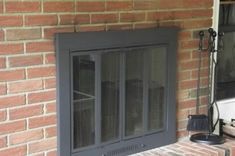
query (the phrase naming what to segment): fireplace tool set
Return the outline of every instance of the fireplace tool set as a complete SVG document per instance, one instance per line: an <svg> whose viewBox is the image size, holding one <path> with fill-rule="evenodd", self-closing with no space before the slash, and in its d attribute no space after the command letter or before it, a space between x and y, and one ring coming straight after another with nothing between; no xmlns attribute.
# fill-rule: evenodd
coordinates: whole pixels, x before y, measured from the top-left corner
<svg viewBox="0 0 235 156"><path fill-rule="evenodd" d="M196 101L196 114L194 115L189 115L188 119L189 117L187 128L188 131L203 131L206 133L198 133L191 136L190 139L191 141L199 143L214 144L220 144L224 143L225 139L221 136L213 134L215 128L219 121L219 112L215 97L216 97L216 72L217 64L215 56L216 58L216 52L220 52L222 50L223 44L222 39L223 33L219 32L217 35L216 31L209 27L208 31L209 35L208 40L208 45L205 49L204 41L205 35L204 31L200 31L199 34L199 49L198 56L199 54L198 69L198 80L197 84ZM201 69L202 55L203 52L209 52L208 61L209 66L208 69L208 113L207 115L199 113L200 99L200 90L201 92L200 83L201 79L200 78ZM213 123L213 108L214 106L217 111L217 119L215 123ZM218 37L218 48L216 51L215 47L216 37ZM212 93L213 90L213 95Z"/></svg>

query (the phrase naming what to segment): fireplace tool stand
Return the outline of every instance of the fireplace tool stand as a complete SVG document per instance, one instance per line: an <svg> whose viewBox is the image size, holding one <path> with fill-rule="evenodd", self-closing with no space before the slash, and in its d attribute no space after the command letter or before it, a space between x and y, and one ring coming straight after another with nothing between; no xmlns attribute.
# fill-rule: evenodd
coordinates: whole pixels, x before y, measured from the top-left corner
<svg viewBox="0 0 235 156"><path fill-rule="evenodd" d="M214 134L213 133L217 124L218 124L219 120L219 112L215 97L216 97L216 71L217 65L216 58L216 53L222 50L223 45L222 39L223 33L218 33L218 36L217 33L211 28L208 29L209 34L208 41L208 47L206 48L203 47L204 37L204 32L202 31L199 32L200 41L199 42L199 49L200 53L209 51L209 70L208 77L209 83L208 87L209 91L208 98L209 98L208 111L208 123L209 127L207 133L199 133L195 134L190 137L190 140L197 143L203 143L213 145L217 144L221 144L225 142L225 139L221 136ZM213 113L214 109L212 108L215 106L218 116L217 115L217 120L214 124L213 122ZM215 46L216 37L218 37L218 48L216 51ZM213 90L213 94L211 96L211 94ZM214 80L213 77L213 73L214 75Z"/></svg>

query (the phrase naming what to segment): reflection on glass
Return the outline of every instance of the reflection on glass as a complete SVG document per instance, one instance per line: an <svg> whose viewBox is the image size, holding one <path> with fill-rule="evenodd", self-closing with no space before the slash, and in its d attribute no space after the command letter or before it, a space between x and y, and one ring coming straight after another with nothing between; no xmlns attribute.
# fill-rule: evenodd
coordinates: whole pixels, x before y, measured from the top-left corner
<svg viewBox="0 0 235 156"><path fill-rule="evenodd" d="M125 116L125 135L128 136L132 135L141 134L143 131L143 52L142 52L138 50L134 51L131 51L126 53L126 83L125 81L126 89L125 91L126 93L125 99L126 97Z"/></svg>
<svg viewBox="0 0 235 156"><path fill-rule="evenodd" d="M217 86L217 92L216 96L217 100L232 98L234 98L235 96L235 32L227 32L223 37L223 50L219 53L218 54L218 63Z"/></svg>
<svg viewBox="0 0 235 156"><path fill-rule="evenodd" d="M220 26L229 25L235 25L235 4L222 4L224 5L220 5L220 8L219 11L220 9L219 13L220 11L219 16L219 24Z"/></svg>
<svg viewBox="0 0 235 156"><path fill-rule="evenodd" d="M119 87L120 67L119 69L120 63L120 57L118 53L106 53L108 54L103 54L101 60L102 60L101 71L101 107L102 105L101 112L101 136L102 142L113 140L118 138L119 134Z"/></svg>
<svg viewBox="0 0 235 156"><path fill-rule="evenodd" d="M146 48L130 49L126 52L119 53L119 51L115 51L99 54L94 58L92 54L86 55L73 56L73 105L74 111L73 118L74 133L73 131L74 148L80 148L89 146L95 144L95 137L99 143L113 141L125 136L130 137L137 135L144 135L149 132L160 130L164 128L164 96L167 71L166 63L166 48L162 47L148 47ZM125 109L123 121L120 121L120 111L124 111ZM124 136L120 136L120 131L125 125ZM97 112L101 110L100 114L95 113L95 106L101 106L101 108L97 108ZM95 90L100 91L95 96ZM99 63L96 70L95 63ZM97 128L94 126L98 124L100 124ZM95 97L100 95L97 100ZM124 104L119 101L125 101ZM100 120L99 123L94 122ZM98 133L95 133L95 129ZM126 125L119 124L121 123Z"/></svg>
<svg viewBox="0 0 235 156"><path fill-rule="evenodd" d="M94 141L95 135L95 117L94 119L95 111L94 105L95 103L95 63L93 59L90 55L84 55L80 56L74 56L73 59L73 93L74 121L74 148L78 148L88 146L94 144L95 140Z"/></svg>
<svg viewBox="0 0 235 156"><path fill-rule="evenodd" d="M149 91L148 99L149 103L148 110L148 130L152 131L153 130L157 130L163 128L164 114L164 90L166 75L166 49L164 48L154 48L148 50L148 55L149 69L150 67L149 74L149 88L148 93Z"/></svg>

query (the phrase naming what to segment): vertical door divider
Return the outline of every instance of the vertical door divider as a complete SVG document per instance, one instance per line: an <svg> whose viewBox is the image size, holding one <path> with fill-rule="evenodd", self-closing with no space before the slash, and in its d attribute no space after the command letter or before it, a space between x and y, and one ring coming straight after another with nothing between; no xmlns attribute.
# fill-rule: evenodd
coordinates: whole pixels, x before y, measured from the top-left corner
<svg viewBox="0 0 235 156"><path fill-rule="evenodd" d="M73 92L74 88L72 87L74 87L73 80L73 56L70 50L69 51L69 61L70 59L69 63L70 61L69 67L70 65L70 112L71 110L70 115L70 121L71 133L70 135L71 141L70 141L72 146L71 147L71 151L73 151L74 147L74 120L73 115L74 117L74 101L73 103L74 99Z"/></svg>
<svg viewBox="0 0 235 156"><path fill-rule="evenodd" d="M101 142L101 54L99 53L94 55L95 57L95 87L96 85L95 92L95 123L95 141L96 145L99 145Z"/></svg>
<svg viewBox="0 0 235 156"><path fill-rule="evenodd" d="M144 57L143 78L144 82L143 83L143 132L145 135L148 131L148 104L149 106L148 102L149 102L148 98L149 80L149 62L151 62L147 59L149 58L148 56L148 52L146 52L144 53Z"/></svg>
<svg viewBox="0 0 235 156"><path fill-rule="evenodd" d="M120 119L119 123L120 123L119 127L120 131L120 135L121 141L124 137L125 139L125 55L126 49L122 48L121 50L120 57L120 99L119 106L120 112L119 110Z"/></svg>

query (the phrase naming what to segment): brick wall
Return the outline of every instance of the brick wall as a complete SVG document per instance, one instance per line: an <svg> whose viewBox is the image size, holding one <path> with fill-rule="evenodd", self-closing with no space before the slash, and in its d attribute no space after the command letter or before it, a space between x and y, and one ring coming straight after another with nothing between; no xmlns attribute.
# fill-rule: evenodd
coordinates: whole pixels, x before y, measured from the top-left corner
<svg viewBox="0 0 235 156"><path fill-rule="evenodd" d="M42 156L56 156L56 108L55 93L56 89L55 74L55 62L53 38L55 32L92 31L105 31L121 29L134 29L165 26L176 26L181 28L178 45L178 73L177 108L178 138L187 135L185 128L188 113L194 113L197 69L197 57L198 41L197 32L202 29L206 29L212 25L212 0L114 0L42 0L1 0L0 3L0 107L0 156L19 156L23 155ZM204 55L203 64L203 76L202 81L204 85L207 83L206 75L207 69L207 59ZM202 96L201 101L206 104L207 98Z"/></svg>

